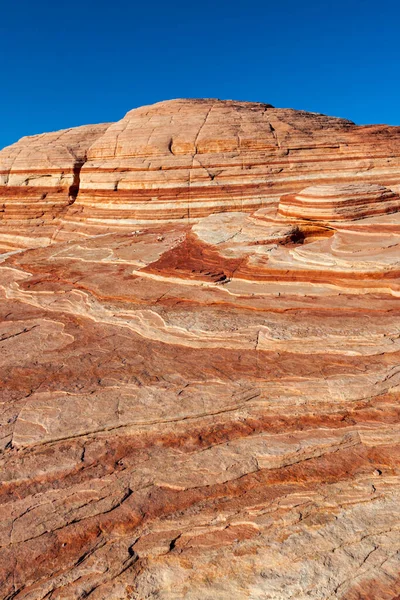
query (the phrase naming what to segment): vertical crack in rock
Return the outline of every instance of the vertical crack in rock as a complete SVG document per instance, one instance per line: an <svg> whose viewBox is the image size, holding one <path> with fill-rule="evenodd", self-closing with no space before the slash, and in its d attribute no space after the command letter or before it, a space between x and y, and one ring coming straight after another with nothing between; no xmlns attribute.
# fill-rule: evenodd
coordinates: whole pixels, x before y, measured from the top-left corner
<svg viewBox="0 0 400 600"><path fill-rule="evenodd" d="M198 153L198 149L197 145L200 135L202 131L205 126L211 112L214 107L214 104L212 104L206 113L203 121L199 128L194 140L193 147L193 151L191 169L189 170L188 187L188 201L187 216L188 222L190 219L190 214L191 192L192 181L191 179L194 166L195 157L196 157Z"/></svg>
<svg viewBox="0 0 400 600"><path fill-rule="evenodd" d="M69 205L73 204L76 200L78 196L80 188L80 175L82 167L86 163L87 159L87 154L86 152L83 158L76 158L76 159L73 165L73 181L68 191L69 201Z"/></svg>

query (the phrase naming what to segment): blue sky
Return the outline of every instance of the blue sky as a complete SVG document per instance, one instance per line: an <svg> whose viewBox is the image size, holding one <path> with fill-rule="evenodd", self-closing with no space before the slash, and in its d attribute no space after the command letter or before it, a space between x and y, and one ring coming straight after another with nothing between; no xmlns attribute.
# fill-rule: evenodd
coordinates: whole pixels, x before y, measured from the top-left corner
<svg viewBox="0 0 400 600"><path fill-rule="evenodd" d="M21 136L84 124L117 120L133 107L175 97L211 97L268 102L278 107L290 107L350 118L358 123L379 123L400 124L400 41L399 37L400 8L398 0L350 0L322 1L310 0L194 1L83 0L79 2L59 0L15 0L2 5L0 25L1 86L0 93L0 147L13 142Z"/></svg>

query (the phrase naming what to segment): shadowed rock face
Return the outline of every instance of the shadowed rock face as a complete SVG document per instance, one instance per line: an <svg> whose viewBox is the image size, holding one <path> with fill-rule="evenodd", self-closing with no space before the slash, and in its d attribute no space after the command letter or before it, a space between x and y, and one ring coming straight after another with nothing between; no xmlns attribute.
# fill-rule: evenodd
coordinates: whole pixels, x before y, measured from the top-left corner
<svg viewBox="0 0 400 600"><path fill-rule="evenodd" d="M210 100L176 100L132 110L120 122L25 138L0 153L2 217L0 224L0 379L1 383L0 596L9 600L154 599L394 600L400 593L399 473L400 315L399 301L400 214L398 210L400 129L381 126L358 127L348 121L254 103Z"/></svg>

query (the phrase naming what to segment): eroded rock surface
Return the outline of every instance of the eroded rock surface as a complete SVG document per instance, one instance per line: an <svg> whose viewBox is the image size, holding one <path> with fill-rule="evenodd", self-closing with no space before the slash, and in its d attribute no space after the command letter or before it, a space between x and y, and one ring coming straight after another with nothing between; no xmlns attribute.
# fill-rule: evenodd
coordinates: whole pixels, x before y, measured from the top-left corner
<svg viewBox="0 0 400 600"><path fill-rule="evenodd" d="M394 213L400 211L400 196L395 192L383 186L365 183L343 184L314 186L307 188L296 194L283 195L279 202L279 213L284 216L310 220L337 221L363 219L370 216Z"/></svg>
<svg viewBox="0 0 400 600"><path fill-rule="evenodd" d="M400 183L400 129L381 126L358 127L348 121L253 103L176 100L130 111L121 122L26 138L0 153L3 211L0 226L0 377L1 383L0 596L8 599L187 600L395 600L400 595L400 487L399 483L400 311L399 303L400 219L396 197Z"/></svg>

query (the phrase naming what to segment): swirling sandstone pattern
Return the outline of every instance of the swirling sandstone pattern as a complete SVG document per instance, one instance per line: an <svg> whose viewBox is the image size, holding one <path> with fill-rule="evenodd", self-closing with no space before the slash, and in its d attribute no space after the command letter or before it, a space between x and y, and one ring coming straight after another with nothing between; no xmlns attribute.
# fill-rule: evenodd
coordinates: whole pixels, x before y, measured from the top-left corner
<svg viewBox="0 0 400 600"><path fill-rule="evenodd" d="M358 127L348 121L253 103L179 99L131 111L119 122L26 138L0 153L2 216L0 228L0 368L1 394L0 585L2 598L21 600L152 600L243 600L394 600L400 596L399 396L400 392L400 214L397 194L400 188L400 129L381 126Z"/></svg>

